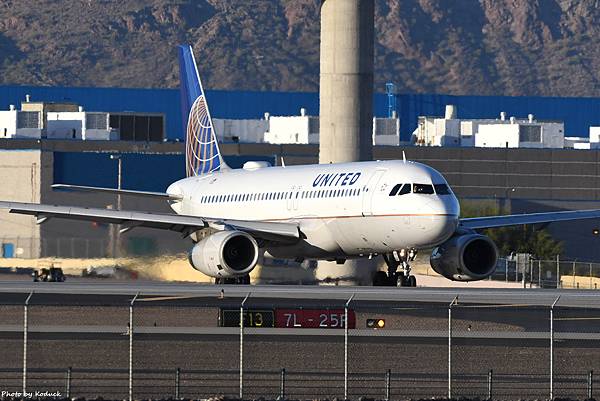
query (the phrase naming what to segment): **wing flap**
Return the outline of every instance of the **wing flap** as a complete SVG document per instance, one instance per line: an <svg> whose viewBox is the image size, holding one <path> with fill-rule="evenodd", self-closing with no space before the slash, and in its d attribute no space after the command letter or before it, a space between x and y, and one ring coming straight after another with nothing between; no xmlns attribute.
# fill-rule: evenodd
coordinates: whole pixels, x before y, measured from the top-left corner
<svg viewBox="0 0 600 401"><path fill-rule="evenodd" d="M471 229L480 229L529 224L546 223L562 221L600 218L600 210L595 209L593 210L569 211L551 212L497 216L469 218L464 218L460 220L460 226Z"/></svg>
<svg viewBox="0 0 600 401"><path fill-rule="evenodd" d="M52 185L53 190L54 189L78 192L100 192L116 194L129 195L147 197L170 200L181 200L182 196L178 195L159 192L139 191L108 188L95 187L64 184L56 184Z"/></svg>
<svg viewBox="0 0 600 401"><path fill-rule="evenodd" d="M287 242L301 238L296 224L288 223L235 220L224 220L201 217L172 214L165 214L145 212L123 211L107 209L63 206L12 202L0 202L0 209L8 209L12 213L36 216L41 223L49 218L62 218L74 220L93 221L114 224L124 224L129 229L136 227L143 227L175 231L183 233L188 233L209 227L221 230L233 229L247 232L255 237L272 241L282 241Z"/></svg>

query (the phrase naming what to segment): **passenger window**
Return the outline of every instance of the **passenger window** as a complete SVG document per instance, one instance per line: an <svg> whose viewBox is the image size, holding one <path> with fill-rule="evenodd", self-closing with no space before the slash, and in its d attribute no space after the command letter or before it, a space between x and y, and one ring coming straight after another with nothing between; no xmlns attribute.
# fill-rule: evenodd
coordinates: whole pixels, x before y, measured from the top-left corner
<svg viewBox="0 0 600 401"><path fill-rule="evenodd" d="M424 184L414 184L413 187L413 193L420 194L434 194L434 190L432 185Z"/></svg>
<svg viewBox="0 0 600 401"><path fill-rule="evenodd" d="M445 184L436 184L434 186L436 194L441 195L450 195L451 193L449 187Z"/></svg>
<svg viewBox="0 0 600 401"><path fill-rule="evenodd" d="M392 189L390 193L389 192L389 196L396 196L398 192L402 186L404 184L396 184Z"/></svg>

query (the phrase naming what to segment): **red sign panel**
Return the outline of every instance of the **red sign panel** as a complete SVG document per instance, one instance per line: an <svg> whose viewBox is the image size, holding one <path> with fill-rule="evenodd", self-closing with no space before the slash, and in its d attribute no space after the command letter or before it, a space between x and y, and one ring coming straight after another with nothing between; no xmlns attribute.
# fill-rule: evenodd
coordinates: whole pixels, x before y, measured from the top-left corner
<svg viewBox="0 0 600 401"><path fill-rule="evenodd" d="M332 328L343 329L345 326L345 309L275 309L275 327L280 328ZM348 310L348 329L354 329L356 324L356 318L353 310Z"/></svg>

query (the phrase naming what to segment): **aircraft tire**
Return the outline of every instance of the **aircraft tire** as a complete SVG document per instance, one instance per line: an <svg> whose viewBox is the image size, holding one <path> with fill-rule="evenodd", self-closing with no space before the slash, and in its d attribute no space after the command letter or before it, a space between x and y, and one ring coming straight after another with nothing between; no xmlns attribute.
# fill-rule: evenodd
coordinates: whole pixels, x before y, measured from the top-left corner
<svg viewBox="0 0 600 401"><path fill-rule="evenodd" d="M406 280L406 286L409 287L416 287L417 285L416 277L414 275L410 275Z"/></svg>
<svg viewBox="0 0 600 401"><path fill-rule="evenodd" d="M397 273L396 276L392 281L393 285L400 287L406 286L406 283L407 281L403 273L399 272L401 273Z"/></svg>

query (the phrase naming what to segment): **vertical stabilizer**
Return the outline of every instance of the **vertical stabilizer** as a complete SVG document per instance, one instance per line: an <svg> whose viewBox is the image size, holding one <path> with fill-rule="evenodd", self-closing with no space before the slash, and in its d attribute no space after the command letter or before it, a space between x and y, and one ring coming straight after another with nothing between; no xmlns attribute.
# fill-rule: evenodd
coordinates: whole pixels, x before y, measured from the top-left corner
<svg viewBox="0 0 600 401"><path fill-rule="evenodd" d="M202 175L228 168L221 155L212 121L191 46L182 44L179 48L180 82L181 104L182 110L183 124L186 129L186 173L188 177Z"/></svg>

